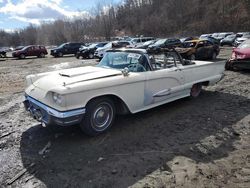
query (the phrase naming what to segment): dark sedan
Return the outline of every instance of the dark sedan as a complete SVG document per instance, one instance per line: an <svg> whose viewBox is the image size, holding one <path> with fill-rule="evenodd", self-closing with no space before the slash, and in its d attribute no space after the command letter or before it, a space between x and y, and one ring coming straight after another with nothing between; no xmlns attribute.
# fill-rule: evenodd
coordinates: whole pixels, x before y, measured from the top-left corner
<svg viewBox="0 0 250 188"><path fill-rule="evenodd" d="M230 35L225 38L221 40L221 43L220 41L221 46L228 45L233 46L234 43L236 38L236 34L234 35Z"/></svg>
<svg viewBox="0 0 250 188"><path fill-rule="evenodd" d="M84 46L79 49L79 50L76 54L76 58L79 59L80 57L85 58L93 59L94 58L94 54L97 48L99 48L104 46L108 43L106 42L100 42L98 43L94 43L89 46Z"/></svg>
<svg viewBox="0 0 250 188"><path fill-rule="evenodd" d="M182 46L182 44L180 40L179 39L171 38L167 38L165 39L160 39L154 43L155 44L149 46L148 48L150 49L154 49L155 51L155 49L166 48L173 48Z"/></svg>

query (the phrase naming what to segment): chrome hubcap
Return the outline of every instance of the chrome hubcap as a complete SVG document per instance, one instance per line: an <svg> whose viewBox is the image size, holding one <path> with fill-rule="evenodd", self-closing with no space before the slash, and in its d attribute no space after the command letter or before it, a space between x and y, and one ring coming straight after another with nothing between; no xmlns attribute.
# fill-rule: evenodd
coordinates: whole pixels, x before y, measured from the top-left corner
<svg viewBox="0 0 250 188"><path fill-rule="evenodd" d="M109 126L110 122L111 123L113 115L113 111L111 106L109 104L105 103L106 104L102 104L97 107L93 114L93 125L95 129L102 130Z"/></svg>

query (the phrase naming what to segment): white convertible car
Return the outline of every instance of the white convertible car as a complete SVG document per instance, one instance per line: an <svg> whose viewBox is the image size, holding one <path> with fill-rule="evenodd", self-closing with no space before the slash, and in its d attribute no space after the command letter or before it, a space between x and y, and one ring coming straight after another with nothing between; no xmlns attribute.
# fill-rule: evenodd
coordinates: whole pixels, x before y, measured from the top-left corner
<svg viewBox="0 0 250 188"><path fill-rule="evenodd" d="M28 86L25 92L25 99L24 103L27 110L30 111L33 117L44 125L55 124L65 126L79 124L83 131L90 135L96 135L105 131L110 128L114 120L116 114L136 113L145 110L188 96L197 97L201 90L202 86L206 86L214 84L221 80L223 76L224 66L224 62L189 61L183 60L175 50L163 49L157 52L150 52L140 49L114 49L108 51L100 63L96 66L88 66L63 70L32 75L27 76L26 80Z"/></svg>

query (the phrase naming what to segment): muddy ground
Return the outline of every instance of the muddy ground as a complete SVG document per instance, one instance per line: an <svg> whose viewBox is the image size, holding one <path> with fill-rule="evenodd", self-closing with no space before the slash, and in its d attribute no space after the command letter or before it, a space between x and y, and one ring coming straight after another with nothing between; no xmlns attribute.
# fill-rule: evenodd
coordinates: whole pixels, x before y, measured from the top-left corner
<svg viewBox="0 0 250 188"><path fill-rule="evenodd" d="M233 72L225 70L225 78L215 86L205 88L198 99L185 98L135 115L118 116L113 127L108 133L92 138L83 134L77 126L51 129L42 127L25 112L22 102L25 85L24 78L28 74L98 63L94 60L78 60L73 57L56 58L48 57L43 59L29 58L22 60L16 60L9 58L4 61L0 61L0 187L51 187L116 188L131 187L135 188L148 187L190 187L194 188L211 187L250 187L250 72L244 71ZM217 62L229 58L231 52L231 48L223 48Z"/></svg>

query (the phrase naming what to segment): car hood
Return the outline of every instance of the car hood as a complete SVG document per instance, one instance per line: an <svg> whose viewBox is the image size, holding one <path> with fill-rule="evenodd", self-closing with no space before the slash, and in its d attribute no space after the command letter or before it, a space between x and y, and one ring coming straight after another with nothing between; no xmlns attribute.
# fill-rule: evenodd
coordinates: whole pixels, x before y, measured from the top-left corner
<svg viewBox="0 0 250 188"><path fill-rule="evenodd" d="M244 41L250 38L240 37L242 38L238 38L235 40L240 41Z"/></svg>
<svg viewBox="0 0 250 188"><path fill-rule="evenodd" d="M186 53L190 51L191 50L193 49L191 48L175 48L176 51L180 53Z"/></svg>
<svg viewBox="0 0 250 188"><path fill-rule="evenodd" d="M43 90L48 91L58 88L68 88L68 86L72 86L74 84L85 83L96 80L115 76L122 75L121 71L107 68L88 66L85 67L69 69L53 72L46 74L42 77L34 82L33 81L33 85Z"/></svg>

